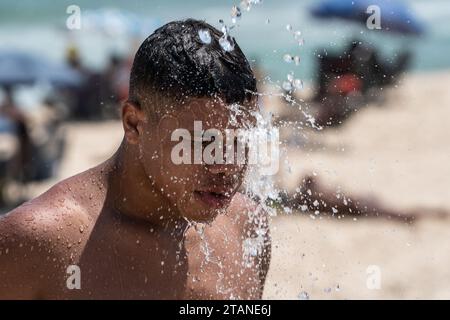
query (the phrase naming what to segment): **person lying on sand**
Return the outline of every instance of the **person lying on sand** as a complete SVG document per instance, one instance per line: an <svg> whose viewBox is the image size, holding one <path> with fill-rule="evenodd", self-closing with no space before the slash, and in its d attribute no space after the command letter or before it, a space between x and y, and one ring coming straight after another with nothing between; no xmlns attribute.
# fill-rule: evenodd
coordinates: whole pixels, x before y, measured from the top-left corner
<svg viewBox="0 0 450 320"><path fill-rule="evenodd" d="M223 34L205 22L190 19L169 23L158 29L143 42L136 54L131 72L129 97L121 109L124 136L121 145L110 159L95 167L60 182L41 195L15 209L0 219L0 299L174 299L195 298L218 299L261 299L270 257L270 241L265 210L238 191L247 168L247 164L175 164L171 159L173 148L178 142L170 138L175 129L184 128L189 132L194 132L194 121L201 121L203 128L236 129L256 120L236 116L231 123L230 104L237 103L248 111L257 110L255 79L245 56L232 38L234 49L226 52L218 43ZM261 225L265 228L263 243L250 256L243 254L247 241L261 236Z"/></svg>
<svg viewBox="0 0 450 320"><path fill-rule="evenodd" d="M350 217L355 218L365 217L369 218L378 217L406 223L412 223L416 220L424 216L438 218L444 218L449 215L444 209L430 208L421 208L406 210L398 210L390 208L377 199L373 196L361 196L350 194L323 185L318 178L312 175L307 175L302 178L297 192L289 197L284 197L283 203L288 207L310 213L317 213L323 216L327 215L342 218Z"/></svg>

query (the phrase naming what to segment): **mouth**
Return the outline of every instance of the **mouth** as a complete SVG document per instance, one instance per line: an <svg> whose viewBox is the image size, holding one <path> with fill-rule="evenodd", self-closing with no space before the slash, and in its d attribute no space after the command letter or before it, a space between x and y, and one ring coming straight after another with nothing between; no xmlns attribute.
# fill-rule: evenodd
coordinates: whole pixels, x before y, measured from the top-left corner
<svg viewBox="0 0 450 320"><path fill-rule="evenodd" d="M218 209L226 207L230 202L232 197L230 193L226 192L208 191L195 191L194 194L196 198L204 203L211 208L216 209Z"/></svg>

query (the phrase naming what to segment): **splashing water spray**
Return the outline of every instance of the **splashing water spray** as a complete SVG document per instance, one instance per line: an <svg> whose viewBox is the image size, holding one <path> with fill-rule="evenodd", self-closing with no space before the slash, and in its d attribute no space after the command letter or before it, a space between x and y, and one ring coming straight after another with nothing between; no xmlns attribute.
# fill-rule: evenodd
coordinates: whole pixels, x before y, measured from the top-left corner
<svg viewBox="0 0 450 320"><path fill-rule="evenodd" d="M283 192L274 185L274 173L266 174L267 164L258 163L249 165L244 180L241 192L257 203L256 209L246 213L247 223L254 226L255 234L246 236L241 240L242 270L255 266L256 258L262 254L268 239L269 226L268 219L277 215L277 204L282 202L280 196ZM317 130L323 129L315 123L315 119L305 111L301 103L291 96L295 91L303 89L303 81L295 76L294 71L290 71L284 81L275 83L267 77L268 82L275 85L276 92L267 92L263 93L255 92L249 92L257 96L280 96L291 106L298 109L307 121L294 128L300 130L307 126ZM221 18L219 22L222 35L218 42L223 50L228 52L234 50L234 40L231 35L231 31L238 26L238 21L242 20L243 12L251 10L253 6L262 4L263 0L244 0L238 5L232 6L230 14L231 18L231 26L227 26ZM208 244L208 240L204 234L205 227L197 223L191 223L202 239L201 251L205 257L201 267L211 262L219 267L218 278L216 286L217 292L227 295L231 299L238 298L232 294L233 289L225 282L220 259L215 258L213 252ZM261 107L257 112L252 112L250 116L257 120L255 130L260 130L269 135L271 141L270 133L277 132L278 128L273 125L272 120L273 115L269 112L265 112ZM243 108L237 104L233 104L228 107L231 112L229 125L237 125L237 118L244 116ZM291 33L295 42L301 47L304 43L301 31L295 30L288 24L286 30ZM287 52L282 58L286 63L299 66L302 58ZM211 44L212 38L208 30L200 30L198 34L200 41L206 45ZM277 145L272 147L281 148L280 152L276 153L277 157L284 157L287 149L276 139ZM308 299L309 295L305 292L301 292L298 299ZM289 214L292 210L284 206L284 211ZM269 24L271 20L267 19L264 23ZM229 241L225 237L224 246Z"/></svg>

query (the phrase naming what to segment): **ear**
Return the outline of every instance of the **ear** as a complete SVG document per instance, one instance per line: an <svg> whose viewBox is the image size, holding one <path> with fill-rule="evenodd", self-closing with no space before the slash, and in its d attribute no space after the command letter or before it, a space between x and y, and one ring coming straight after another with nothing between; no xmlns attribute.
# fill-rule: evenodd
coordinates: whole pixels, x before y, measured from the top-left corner
<svg viewBox="0 0 450 320"><path fill-rule="evenodd" d="M144 131L144 125L147 120L146 116L143 110L139 106L132 102L126 100L122 107L122 120L125 136L128 143L133 144L137 144L139 141L140 135L142 135Z"/></svg>

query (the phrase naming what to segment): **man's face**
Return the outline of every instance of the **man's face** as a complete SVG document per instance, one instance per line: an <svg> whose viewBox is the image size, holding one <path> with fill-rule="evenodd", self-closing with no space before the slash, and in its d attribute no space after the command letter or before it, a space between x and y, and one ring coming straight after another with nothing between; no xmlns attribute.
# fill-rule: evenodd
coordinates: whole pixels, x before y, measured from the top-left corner
<svg viewBox="0 0 450 320"><path fill-rule="evenodd" d="M249 128L255 125L252 113L256 111L256 100L246 103L237 111L219 99L205 98L192 98L183 104L175 105L164 110L161 114L157 116L158 120L147 120L146 129L140 141L140 153L146 173L154 183L155 188L167 199L169 205L187 219L193 221L211 221L222 210L226 209L235 193L242 183L246 169L246 164L237 161L237 138L228 136L226 131ZM221 156L225 163L221 164L206 162L204 150L212 143L201 134L209 129L221 133L223 149ZM189 149L191 155L188 163L177 164L174 154L179 155L174 149L180 142ZM234 146L234 161L227 163L226 146ZM195 153L202 155L201 163L195 160ZM186 134L181 137L173 134L180 131ZM217 149L209 154L216 155ZM244 151L244 158L247 156Z"/></svg>

